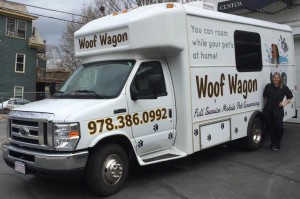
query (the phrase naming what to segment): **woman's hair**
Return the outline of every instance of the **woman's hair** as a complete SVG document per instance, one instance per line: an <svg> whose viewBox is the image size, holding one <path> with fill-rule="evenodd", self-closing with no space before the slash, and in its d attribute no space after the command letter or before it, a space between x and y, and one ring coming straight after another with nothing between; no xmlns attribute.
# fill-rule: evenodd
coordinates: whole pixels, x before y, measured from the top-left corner
<svg viewBox="0 0 300 199"><path fill-rule="evenodd" d="M283 85L282 78L281 79L281 74L277 72L274 72L273 76L272 74L272 79L276 76L278 76L280 80L279 83L280 87L284 86Z"/></svg>
<svg viewBox="0 0 300 199"><path fill-rule="evenodd" d="M272 59L273 63L278 64L279 64L279 53L278 46L275 44L270 45L272 46Z"/></svg>

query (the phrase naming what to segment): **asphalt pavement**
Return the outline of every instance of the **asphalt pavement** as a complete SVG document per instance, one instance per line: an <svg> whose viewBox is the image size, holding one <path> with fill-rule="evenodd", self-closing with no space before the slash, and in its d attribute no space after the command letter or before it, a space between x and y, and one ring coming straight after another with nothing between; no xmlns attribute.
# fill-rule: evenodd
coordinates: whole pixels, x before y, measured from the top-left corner
<svg viewBox="0 0 300 199"><path fill-rule="evenodd" d="M116 194L106 198L126 198L133 199L137 198L146 199L160 198L185 199L259 199L300 199L300 122L296 119L284 124L285 129L282 141L282 146L281 150L276 152L272 151L268 148L268 139L264 142L263 147L259 150L254 152L250 152L239 149L229 149L224 145L205 150L179 160L153 165L142 167L136 165L132 168L127 182L124 188ZM29 175L18 174L4 163L1 148L0 151L0 187L1 199L54 198L70 198L74 199L91 198L99 198L90 192L86 184L82 178L65 179L40 178ZM5 140L5 122L0 121L0 140Z"/></svg>

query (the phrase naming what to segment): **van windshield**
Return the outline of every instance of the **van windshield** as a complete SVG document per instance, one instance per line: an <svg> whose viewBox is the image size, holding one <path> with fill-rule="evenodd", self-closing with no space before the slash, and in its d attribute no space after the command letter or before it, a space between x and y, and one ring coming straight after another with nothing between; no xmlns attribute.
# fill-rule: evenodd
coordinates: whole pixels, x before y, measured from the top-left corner
<svg viewBox="0 0 300 199"><path fill-rule="evenodd" d="M58 98L68 98L101 99L108 99L117 97L120 93L135 63L135 60L119 60L115 61L95 62L93 63L85 64L77 69L72 74L54 95L53 97Z"/></svg>

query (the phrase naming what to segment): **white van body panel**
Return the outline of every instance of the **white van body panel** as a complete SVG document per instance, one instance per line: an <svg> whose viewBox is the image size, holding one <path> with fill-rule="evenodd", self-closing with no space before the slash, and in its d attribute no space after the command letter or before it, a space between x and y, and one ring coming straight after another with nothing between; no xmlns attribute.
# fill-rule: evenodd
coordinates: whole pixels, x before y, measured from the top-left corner
<svg viewBox="0 0 300 199"><path fill-rule="evenodd" d="M158 4L136 8L125 13L107 16L88 23L75 33L75 55L82 60L83 65L96 62L116 60L136 60L135 64L130 73L119 96L113 99L49 99L16 108L15 111L34 112L42 112L54 114L52 123L79 123L81 136L76 150L91 148L105 138L118 135L125 137L130 142L140 164L145 165L182 157L200 150L230 141L246 137L251 119L255 114L261 113L264 105L262 93L266 84L270 82L270 76L275 72L280 72L283 76L286 84L295 95L295 63L292 29L288 26L217 12L200 8L197 3L189 4L183 4L173 3L173 8L167 8L167 4ZM131 87L141 64L155 62L161 64L166 91L166 95L151 99L133 99ZM235 33L240 31L258 34L261 47L261 56L262 68L254 71L240 71L237 67ZM285 108L285 120L295 115L295 100L293 99ZM277 46L278 52L278 63L274 63L273 46ZM149 123L146 116L157 112L154 120ZM161 120L161 113L166 113L166 118Z"/></svg>
<svg viewBox="0 0 300 199"><path fill-rule="evenodd" d="M189 155L190 154L201 149L201 138L197 137L203 128L214 130L216 125L223 121L229 125L230 141L247 136L247 128L250 118L254 112L262 110L264 104L262 95L265 85L270 82L270 75L276 71L287 74L287 84L294 94L295 89L293 43L292 30L289 26L272 23L203 9L191 4L174 4L173 8L167 9L165 4L158 4L132 10L127 13L96 20L75 33L76 55L82 59L84 63L105 59L126 58L141 59L165 59L168 65L174 90L176 109L176 138L173 146ZM236 67L234 34L236 30L259 33L261 41L262 63L262 71L246 72L239 72ZM113 36L126 32L127 40L115 44L101 46L98 40L105 34ZM279 47L280 65L272 63L271 44L275 44ZM295 111L294 98L289 105L285 107L285 119L292 117ZM92 40L97 37L97 46L87 49L79 42L83 39ZM207 143L205 148L229 141L227 136L220 140ZM288 46L290 50L285 51L282 46L283 42ZM97 22L104 26L96 26Z"/></svg>

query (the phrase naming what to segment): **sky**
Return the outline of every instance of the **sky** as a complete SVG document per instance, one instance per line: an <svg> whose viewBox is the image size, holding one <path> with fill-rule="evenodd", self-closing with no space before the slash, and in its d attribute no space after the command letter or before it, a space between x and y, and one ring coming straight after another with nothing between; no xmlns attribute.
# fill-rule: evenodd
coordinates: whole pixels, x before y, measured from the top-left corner
<svg viewBox="0 0 300 199"><path fill-rule="evenodd" d="M79 14L80 12L80 8L85 4L89 4L94 2L94 0L7 0L10 1L40 7L50 9ZM36 20L34 21L34 25L42 37L46 41L48 45L53 45L57 46L60 42L61 38L61 35L64 30L66 22L53 19L46 18L41 16ZM31 13L43 15L70 20L72 16L66 14L55 12L45 10L31 7L27 6L28 11ZM206 0L206 2L217 4L217 2L226 0Z"/></svg>
<svg viewBox="0 0 300 199"><path fill-rule="evenodd" d="M52 19L47 18L39 16L39 18L34 21L34 25L41 36L42 36L43 40L46 40L47 44L52 45L58 45L60 41L62 32L64 31L65 25L66 22L58 20ZM95 0L7 0L10 1L40 7L50 9L78 14L80 13L80 9L84 3L91 3ZM55 12L45 10L31 7L27 6L27 10L31 13L49 16L59 18L70 20L72 17L71 15Z"/></svg>

